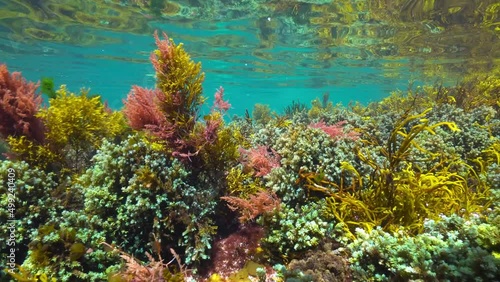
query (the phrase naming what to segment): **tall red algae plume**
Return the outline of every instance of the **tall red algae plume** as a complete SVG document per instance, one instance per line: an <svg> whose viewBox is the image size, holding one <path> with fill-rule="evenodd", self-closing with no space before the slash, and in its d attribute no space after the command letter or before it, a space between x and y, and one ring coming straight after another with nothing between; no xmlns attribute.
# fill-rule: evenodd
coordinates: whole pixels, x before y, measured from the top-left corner
<svg viewBox="0 0 500 282"><path fill-rule="evenodd" d="M172 60L174 55L173 55L172 51L175 47L168 37L166 33L163 33L164 40L160 39L156 30L154 33L155 43L157 47L158 52L154 52L150 54L150 60L157 74L166 75L169 67L172 67L167 63ZM160 54L160 56L157 55Z"/></svg>
<svg viewBox="0 0 500 282"><path fill-rule="evenodd" d="M39 84L26 81L19 72L9 73L6 64L0 65L0 134L3 139L9 136L26 136L31 140L35 140L41 143L44 136L43 123L35 116L40 108L42 101L42 96L36 93Z"/></svg>
<svg viewBox="0 0 500 282"><path fill-rule="evenodd" d="M157 49L153 51L150 58L156 74L156 89L149 90L134 86L124 103L125 105L124 112L132 128L138 130L146 130L164 144L174 157L193 162L192 157L199 155L205 145L214 143L217 139L217 134L222 122L220 115L228 105L226 101L220 100L222 108L216 114L213 112L205 117L206 125L202 126L198 119L199 111L205 100L202 94L202 83L204 79L204 74L201 70L201 63L195 63L184 49L182 43L177 44L164 33L161 40L156 31L154 36ZM222 100L222 92L218 95Z"/></svg>
<svg viewBox="0 0 500 282"><path fill-rule="evenodd" d="M214 96L214 103L213 108L214 108L221 111L221 112L225 112L229 110L231 106L231 104L226 100L225 102L224 97L224 89L221 85L217 90Z"/></svg>

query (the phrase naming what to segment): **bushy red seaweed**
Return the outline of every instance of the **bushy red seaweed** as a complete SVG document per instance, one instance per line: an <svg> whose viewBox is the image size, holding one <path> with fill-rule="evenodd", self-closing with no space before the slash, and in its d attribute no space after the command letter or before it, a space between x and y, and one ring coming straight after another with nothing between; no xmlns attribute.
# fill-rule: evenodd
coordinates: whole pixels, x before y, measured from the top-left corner
<svg viewBox="0 0 500 282"><path fill-rule="evenodd" d="M42 97L37 92L38 84L28 81L22 77L21 73L17 72L9 72L6 65L2 64L0 67L0 134L3 139L9 136L25 136L31 140L35 140L41 143L44 136L43 131L43 124L35 115L40 108L42 101Z"/></svg>

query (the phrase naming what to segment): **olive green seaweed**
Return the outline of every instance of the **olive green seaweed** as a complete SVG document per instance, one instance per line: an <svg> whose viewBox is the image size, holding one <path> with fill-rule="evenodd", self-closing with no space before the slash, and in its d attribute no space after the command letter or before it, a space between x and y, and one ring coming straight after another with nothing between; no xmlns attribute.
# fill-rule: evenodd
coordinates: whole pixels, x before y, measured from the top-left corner
<svg viewBox="0 0 500 282"><path fill-rule="evenodd" d="M435 166L426 171L418 166L417 162L412 159L413 148L422 152L431 160L439 157L427 151L414 140L424 130L434 135L437 127L446 126L453 132L460 131L453 122L439 122L431 125L425 116L432 110L428 109L421 113L402 118L394 127L388 139L379 149L384 161L380 163L371 156L365 148L357 148L357 155L361 162L367 164L374 172L367 176L362 176L351 164L344 162L341 168L343 172L351 175L356 180L348 187L332 183L330 188L324 187L326 191L336 191L328 193L326 213L350 227L347 233L354 237L352 230L356 227L361 227L366 230L371 230L377 226L381 226L384 230L393 231L404 228L414 233L422 232L424 219L436 219L441 214L461 214L465 215L484 210L488 205L487 198L489 187L485 185L473 168L460 159L447 159L439 160ZM373 141L363 140L364 144L374 145ZM405 129L412 124L410 130Z"/></svg>

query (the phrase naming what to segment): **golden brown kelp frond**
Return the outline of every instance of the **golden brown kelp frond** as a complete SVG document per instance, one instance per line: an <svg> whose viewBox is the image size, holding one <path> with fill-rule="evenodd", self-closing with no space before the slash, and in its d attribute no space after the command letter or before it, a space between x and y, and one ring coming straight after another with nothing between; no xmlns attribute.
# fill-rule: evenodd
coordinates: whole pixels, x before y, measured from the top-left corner
<svg viewBox="0 0 500 282"><path fill-rule="evenodd" d="M349 235L358 226L370 231L373 227L379 226L388 231L394 231L403 228L413 233L421 233L425 219L438 219L440 215L460 214L466 216L475 212L481 212L489 206L489 187L483 184L471 167L464 176L450 170L450 167L444 167L437 172L425 173L418 173L409 162L405 169L391 174L379 174L375 177L379 179L366 189L354 191L341 191L333 193L327 201L326 212L349 227ZM383 185L382 177L392 177L392 187ZM468 167L462 163L463 167Z"/></svg>
<svg viewBox="0 0 500 282"><path fill-rule="evenodd" d="M489 147L483 151L485 161L482 157L480 160L482 162L486 162L486 164L495 163L500 166L500 140L498 140Z"/></svg>
<svg viewBox="0 0 500 282"><path fill-rule="evenodd" d="M410 150L413 147L421 151L426 151L419 145L414 140L423 130L435 135L434 131L437 127L446 126L452 131L459 131L459 129L454 122L440 122L430 125L428 119L424 118L433 108L429 108L420 114L409 116L397 123L391 133L386 145L382 150L382 154L386 157L389 162L389 170L395 170L399 163L409 158ZM409 124L418 120L417 124L411 127L409 131L405 129ZM400 142L398 137L404 137Z"/></svg>
<svg viewBox="0 0 500 282"><path fill-rule="evenodd" d="M423 170L412 158L412 152L419 151L430 160L435 160L434 154L425 150L415 139L420 133L426 131L433 135L437 127L446 126L452 131L458 130L455 124L450 122L439 122L431 125L425 117L431 109L427 109L420 114L409 116L396 123L388 139L380 149L381 156L374 156L368 152L368 148L358 148L357 153L360 161L372 169L372 174L361 176L360 172L347 162L342 163L342 175L352 177L351 182L340 180L340 183L328 183L328 181L314 181L316 175L309 175L307 179L311 179L315 191L325 191L329 197L327 202L326 213L349 227L348 235L358 226L368 230L380 225L384 230L394 231L403 227L413 233L418 233L422 231L424 219L437 219L440 214L450 215L455 214L467 215L474 212L482 212L489 204L488 199L489 189L474 168L462 160L452 159L439 160L436 164L427 170Z"/></svg>

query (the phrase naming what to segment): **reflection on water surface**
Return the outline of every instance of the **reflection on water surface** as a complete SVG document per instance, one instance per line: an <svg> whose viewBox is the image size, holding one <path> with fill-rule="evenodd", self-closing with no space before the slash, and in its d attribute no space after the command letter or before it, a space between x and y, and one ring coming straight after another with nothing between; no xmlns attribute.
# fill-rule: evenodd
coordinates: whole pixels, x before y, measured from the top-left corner
<svg viewBox="0 0 500 282"><path fill-rule="evenodd" d="M272 97L279 91L286 92L289 99L311 95L311 99L325 91L344 93L341 97L332 95L337 101L356 100L367 101L378 98L386 92L405 85L410 79L425 82L444 81L452 84L468 73L492 71L498 65L500 28L500 4L493 0L483 1L382 0L302 1L278 0L273 1L255 0L117 1L34 0L28 1L1 0L0 31L1 59L36 81L42 74L60 77L60 82L92 87L110 97L123 96L132 83L150 86L154 83L148 63L149 51L154 47L150 36L155 29L164 30L178 42L183 42L194 59L203 61L209 89L222 84L252 102L261 101L273 104ZM114 79L104 79L105 75ZM118 105L120 98L113 103Z"/></svg>

